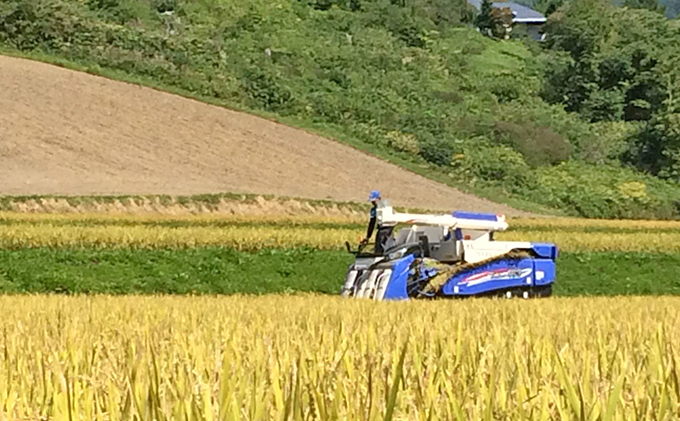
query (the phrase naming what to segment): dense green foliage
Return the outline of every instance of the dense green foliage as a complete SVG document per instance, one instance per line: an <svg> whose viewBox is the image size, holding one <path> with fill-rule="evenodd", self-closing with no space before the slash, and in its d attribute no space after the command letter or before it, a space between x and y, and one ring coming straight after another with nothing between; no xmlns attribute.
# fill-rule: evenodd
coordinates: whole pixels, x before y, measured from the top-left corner
<svg viewBox="0 0 680 421"><path fill-rule="evenodd" d="M680 0L614 0L610 3L619 7L624 7L638 9L644 9L651 10L664 15L671 20L677 18L680 13ZM515 0L519 3L531 7L547 16L551 15L567 2L572 0Z"/></svg>
<svg viewBox="0 0 680 421"><path fill-rule="evenodd" d="M551 16L547 29L548 35L547 46L556 53L547 68L543 96L551 103L563 103L568 111L578 112L586 119L593 122L621 122L620 127L628 133L629 146L623 150L623 158L641 169L658 176L676 181L680 180L680 76L680 48L676 40L680 37L680 27L660 14L645 8L633 9L616 8L602 1L574 0Z"/></svg>
<svg viewBox="0 0 680 421"><path fill-rule="evenodd" d="M637 39L659 33L659 42L675 32L645 10L612 12L604 6L580 19L579 2L554 14L552 51L545 53L536 45L515 41L499 42L482 36L466 24L474 21L474 11L465 0L258 0L244 3L231 0L10 0L0 3L0 46L65 59L98 72L113 70L147 82L234 107L262 111L354 140L355 144L445 182L474 189L486 189L587 217L677 217L680 189L675 181L678 141L676 116L666 104L669 90L657 79L673 62L656 67L630 60L647 46ZM628 37L623 30L611 42L599 38L608 26L588 17L601 11L604 16L613 16L634 29ZM606 79L617 87L600 86L602 68L615 70L626 65L626 77ZM569 48L588 48L605 43L608 49L587 50L585 62L569 53ZM624 114L650 111L648 124L625 121ZM654 174L671 179L664 182L621 165L622 159ZM596 55L605 50L619 54L611 60ZM654 149L660 136L665 146Z"/></svg>
<svg viewBox="0 0 680 421"><path fill-rule="evenodd" d="M99 293L120 294L133 293L154 294L158 293L181 294L191 293L206 294L306 292L337 294L352 256L344 252L303 250L266 250L254 254L219 248L155 250L103 249L36 249L0 250L0 293ZM680 294L680 282L675 274L680 263L680 256L639 253L613 253L563 253L558 260L558 280L553 291L557 295L637 295Z"/></svg>

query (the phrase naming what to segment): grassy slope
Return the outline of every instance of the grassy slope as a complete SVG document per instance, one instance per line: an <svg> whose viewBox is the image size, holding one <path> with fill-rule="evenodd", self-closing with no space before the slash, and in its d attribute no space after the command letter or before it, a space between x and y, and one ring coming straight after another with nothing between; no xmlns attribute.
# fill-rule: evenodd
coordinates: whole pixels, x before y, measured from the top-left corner
<svg viewBox="0 0 680 421"><path fill-rule="evenodd" d="M606 159L597 166L583 162L587 155L609 156L611 145L623 141L606 129L606 142L586 123L556 107L549 107L538 98L541 74L538 56L519 42L496 42L483 38L469 28L453 27L459 20L454 10L447 24L437 24L421 16L429 6L414 11L415 21L408 10L387 2L367 2L360 14L337 9L318 11L299 2L274 4L269 0L246 3L224 0L208 2L174 1L182 23L170 34L158 13L143 2L109 2L136 6L130 9L97 9L92 2L57 0L33 11L29 0L11 0L18 8L11 16L21 22L0 33L0 48L15 54L52 62L121 80L143 84L231 108L245 110L335 138L428 177L516 207L539 212L562 212L597 217L671 218L678 215L672 204L680 189L610 164ZM565 166L532 168L516 150L499 143L494 128L498 121L514 123L521 136L546 127L573 145L572 161ZM635 180L647 184L642 197L628 195L626 185ZM438 158L415 153L430 148ZM405 34L417 34L416 40L404 41ZM532 141L545 143L542 134Z"/></svg>
<svg viewBox="0 0 680 421"><path fill-rule="evenodd" d="M0 293L108 293L113 294L136 293L150 294L161 293L177 294L194 293L206 294L308 292L337 293L352 257L345 252L305 250L264 250L257 253L248 253L220 248L153 250L110 249L106 250L35 248L37 249L0 250ZM555 295L647 295L680 294L680 284L676 272L680 264L680 255L611 252L607 253L563 253L558 260L558 279L555 289Z"/></svg>
<svg viewBox="0 0 680 421"><path fill-rule="evenodd" d="M354 148L368 153L430 179L475 195L508 205L518 209L539 214L562 216L570 213L529 200L517 195L510 194L502 186L486 183L472 183L460 177L451 177L439 168L397 152L389 148L366 141L347 132L345 127L295 115L281 115L236 102L199 94L193 91L162 82L152 78L103 67L86 59L72 60L38 51L22 51L0 44L0 54L13 57L30 59L119 81L151 88L211 104L249 113L273 121L297 128L344 143ZM500 62L500 68L509 72L517 67L515 63L492 57L507 49L527 52L518 44L514 44L509 47L500 45L485 52L484 56L488 58L474 58L481 70L487 62ZM23 196L21 197L0 197L0 207L5 204L19 200L43 199L48 196ZM102 200L100 196L81 198L87 201L98 202ZM203 202L203 197L186 197L187 201ZM208 196L233 195L232 193L216 193ZM69 196L62 198L72 200Z"/></svg>

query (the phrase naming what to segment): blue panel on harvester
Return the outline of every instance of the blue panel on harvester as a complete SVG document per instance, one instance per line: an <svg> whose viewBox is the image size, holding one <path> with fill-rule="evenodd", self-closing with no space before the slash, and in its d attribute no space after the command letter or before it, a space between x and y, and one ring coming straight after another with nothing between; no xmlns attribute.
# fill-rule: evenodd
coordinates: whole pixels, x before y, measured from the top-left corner
<svg viewBox="0 0 680 421"><path fill-rule="evenodd" d="M383 298L385 300L399 300L408 299L407 287L408 277L411 265L415 258L414 255L409 255L396 261L393 266L393 271L391 276Z"/></svg>
<svg viewBox="0 0 680 421"><path fill-rule="evenodd" d="M492 221L497 221L498 219L497 215L493 214L481 213L466 212L458 211L454 211L452 215L456 218L465 219L477 220Z"/></svg>
<svg viewBox="0 0 680 421"><path fill-rule="evenodd" d="M534 276L536 285L542 286L550 284L554 282L556 278L555 261L550 259L534 259L534 266L535 272Z"/></svg>
<svg viewBox="0 0 680 421"><path fill-rule="evenodd" d="M558 255L558 249L556 245L548 243L531 243L531 247L538 257L549 259L556 259Z"/></svg>
<svg viewBox="0 0 680 421"><path fill-rule="evenodd" d="M529 259L516 260L508 259L496 261L482 266L471 271L456 275L446 282L441 291L445 295L471 295L482 294L496 290L516 287L531 286L533 282L534 274L534 268L533 259Z"/></svg>

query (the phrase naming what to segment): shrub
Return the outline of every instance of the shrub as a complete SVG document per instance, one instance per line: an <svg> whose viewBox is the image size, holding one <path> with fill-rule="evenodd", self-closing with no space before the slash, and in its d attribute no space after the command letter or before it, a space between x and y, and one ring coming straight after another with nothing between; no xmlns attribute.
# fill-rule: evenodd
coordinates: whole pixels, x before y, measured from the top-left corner
<svg viewBox="0 0 680 421"><path fill-rule="evenodd" d="M628 149L630 140L640 129L638 124L634 123L620 121L614 122L605 121L591 124L590 126L594 135L586 142L583 142L577 156L582 159L592 163L601 164L605 164L612 161L617 161L624 153Z"/></svg>
<svg viewBox="0 0 680 421"><path fill-rule="evenodd" d="M575 214L593 218L675 218L679 216L675 203L680 197L680 190L651 177L639 175L628 169L589 165L572 162L538 170L538 182L535 189L525 192L527 197L550 206L560 208Z"/></svg>
<svg viewBox="0 0 680 421"><path fill-rule="evenodd" d="M620 121L624 113L625 98L624 93L620 90L612 89L610 90L598 90L591 92L587 99L583 102L581 114L584 118L592 122L605 121Z"/></svg>
<svg viewBox="0 0 680 421"><path fill-rule="evenodd" d="M451 163L459 174L472 181L481 180L503 186L512 191L517 191L533 185L534 179L531 170L520 154L507 146L487 146L478 144L466 146L464 154L455 155Z"/></svg>
<svg viewBox="0 0 680 421"><path fill-rule="evenodd" d="M432 94L434 98L446 102L455 104L459 104L464 102L464 97L460 93L451 91L434 91Z"/></svg>
<svg viewBox="0 0 680 421"><path fill-rule="evenodd" d="M521 81L514 77L500 76L495 76L490 80L488 82L488 87L490 91L496 98L499 103L507 103L515 100L521 97L525 87L520 85Z"/></svg>
<svg viewBox="0 0 680 421"><path fill-rule="evenodd" d="M453 151L453 149L451 145L445 141L427 135L427 137L419 142L420 156L430 163L440 166L446 166L450 164Z"/></svg>
<svg viewBox="0 0 680 421"><path fill-rule="evenodd" d="M386 134L385 138L389 146L399 151L407 153L413 155L418 155L420 151L420 146L414 135L408 133L404 133L397 131L391 131Z"/></svg>
<svg viewBox="0 0 680 421"><path fill-rule="evenodd" d="M293 99L292 92L285 87L275 78L268 74L258 67L254 67L245 71L244 83L244 87L247 94L259 107L272 111L281 111L290 106Z"/></svg>
<svg viewBox="0 0 680 421"><path fill-rule="evenodd" d="M529 122L522 124L504 121L497 121L494 132L497 141L510 145L523 155L526 162L531 166L536 167L544 165L553 165L567 160L571 153L571 145L560 135L549 128L537 126Z"/></svg>

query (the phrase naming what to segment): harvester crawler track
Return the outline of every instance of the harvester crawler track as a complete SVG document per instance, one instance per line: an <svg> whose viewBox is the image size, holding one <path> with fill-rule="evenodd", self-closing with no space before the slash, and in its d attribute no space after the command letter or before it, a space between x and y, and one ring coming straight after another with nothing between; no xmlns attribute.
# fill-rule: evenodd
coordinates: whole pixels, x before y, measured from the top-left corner
<svg viewBox="0 0 680 421"><path fill-rule="evenodd" d="M438 274L433 277L423 288L419 293L420 296L432 296L437 294L447 281L457 274L476 269L499 260L521 260L527 258L533 257L531 252L523 250L512 250L510 252L484 260L472 263L464 263L453 266L446 265L439 263L429 266L441 270Z"/></svg>

